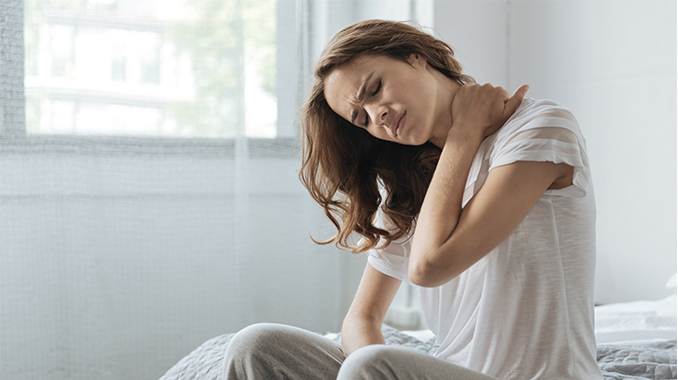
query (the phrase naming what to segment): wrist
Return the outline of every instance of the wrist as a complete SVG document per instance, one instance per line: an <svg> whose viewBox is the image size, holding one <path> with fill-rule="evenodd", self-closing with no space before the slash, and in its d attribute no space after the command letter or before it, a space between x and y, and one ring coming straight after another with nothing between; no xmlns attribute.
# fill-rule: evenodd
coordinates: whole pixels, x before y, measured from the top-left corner
<svg viewBox="0 0 678 380"><path fill-rule="evenodd" d="M475 145L479 146L481 144L485 137L482 132L482 128L477 127L468 125L453 124L448 132L447 136L446 143L458 144L469 145Z"/></svg>

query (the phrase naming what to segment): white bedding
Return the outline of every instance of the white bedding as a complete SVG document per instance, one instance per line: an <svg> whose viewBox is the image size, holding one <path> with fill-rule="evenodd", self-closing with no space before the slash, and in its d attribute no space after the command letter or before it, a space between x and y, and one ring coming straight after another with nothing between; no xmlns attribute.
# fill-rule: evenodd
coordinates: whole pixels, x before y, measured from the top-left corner
<svg viewBox="0 0 678 380"><path fill-rule="evenodd" d="M595 312L595 328L597 344L620 344L648 340L661 340L676 339L676 326L677 322L676 315L676 294L658 301L641 301L613 304L596 307Z"/></svg>
<svg viewBox="0 0 678 380"><path fill-rule="evenodd" d="M657 301L643 301L600 306L596 308L596 337L598 345L598 353L597 360L606 380L672 379L676 379L676 295ZM220 380L221 363L224 351L233 334L225 334L209 340L204 343L173 366L160 380ZM393 344L432 354L436 349L435 338L429 330L403 332L385 325L382 330L387 344ZM325 334L330 339L340 341L340 334Z"/></svg>

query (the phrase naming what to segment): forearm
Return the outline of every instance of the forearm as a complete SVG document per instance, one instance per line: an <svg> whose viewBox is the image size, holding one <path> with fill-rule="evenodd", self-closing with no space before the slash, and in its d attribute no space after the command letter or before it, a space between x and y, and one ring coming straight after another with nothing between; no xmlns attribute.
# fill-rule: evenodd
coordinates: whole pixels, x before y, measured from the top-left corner
<svg viewBox="0 0 678 380"><path fill-rule="evenodd" d="M462 199L471 164L483 139L497 131L510 117L517 110L529 86L523 86L511 97L502 87L494 87L489 84L482 85L466 84L457 90L451 105L452 125L448 132L438 164L420 211L414 233L410 255L408 274L411 280L418 285L431 287L441 285L454 278L479 259L481 252L473 247L459 247L461 241L467 244L474 239L473 234L477 231L467 232L459 232L459 225L479 226L476 220L462 213Z"/></svg>
<svg viewBox="0 0 678 380"><path fill-rule="evenodd" d="M347 356L351 353L364 346L375 344L383 344L385 343L383 335L381 332L381 323L373 319L356 315L348 314L343 322L342 331L342 344L344 351Z"/></svg>
<svg viewBox="0 0 678 380"><path fill-rule="evenodd" d="M456 275L453 269L455 256L449 252L449 243L457 227L462 209L462 202L465 186L474 157L482 141L482 136L459 132L454 126L449 134L430 185L425 197L417 222L413 238L410 260L409 274L412 281L423 286L436 286L447 281L452 276Z"/></svg>

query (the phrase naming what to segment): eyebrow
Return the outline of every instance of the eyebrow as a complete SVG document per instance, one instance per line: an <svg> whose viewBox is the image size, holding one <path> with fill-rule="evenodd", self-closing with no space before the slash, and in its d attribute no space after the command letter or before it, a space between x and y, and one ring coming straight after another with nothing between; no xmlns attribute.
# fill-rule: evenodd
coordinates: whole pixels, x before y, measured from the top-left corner
<svg viewBox="0 0 678 380"><path fill-rule="evenodd" d="M374 74L374 72L372 72L372 73L368 75L359 89L356 99L360 101L364 98L366 91L367 85L370 80ZM351 112L351 123L354 124L357 117L358 112L354 109Z"/></svg>

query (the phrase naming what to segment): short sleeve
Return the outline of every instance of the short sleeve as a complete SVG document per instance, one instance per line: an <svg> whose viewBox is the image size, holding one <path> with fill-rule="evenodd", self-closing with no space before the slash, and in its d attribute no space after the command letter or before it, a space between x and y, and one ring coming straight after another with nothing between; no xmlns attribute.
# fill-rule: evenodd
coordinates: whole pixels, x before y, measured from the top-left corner
<svg viewBox="0 0 678 380"><path fill-rule="evenodd" d="M372 267L382 273L399 280L411 283L408 276L409 255L411 243L409 234L397 240L391 242L387 247L380 249L371 249L367 251L368 255L368 261ZM376 217L375 224L377 227L389 229L390 225L385 219L386 218L382 210L378 210ZM363 242L364 238L360 240L359 245Z"/></svg>
<svg viewBox="0 0 678 380"><path fill-rule="evenodd" d="M589 192L590 178L590 170L586 150L585 142L576 121L569 111L559 108L552 108L531 116L527 120L523 119L519 126L514 126L508 134L497 140L491 156L489 170L501 166L520 161L531 161L561 163L568 164L574 168L573 185L558 190L548 190L545 194L573 197L583 197Z"/></svg>
<svg viewBox="0 0 678 380"><path fill-rule="evenodd" d="M386 275L411 284L408 276L408 272L410 245L410 239L408 237L393 242L383 249L372 249L368 251L368 261L373 268Z"/></svg>

